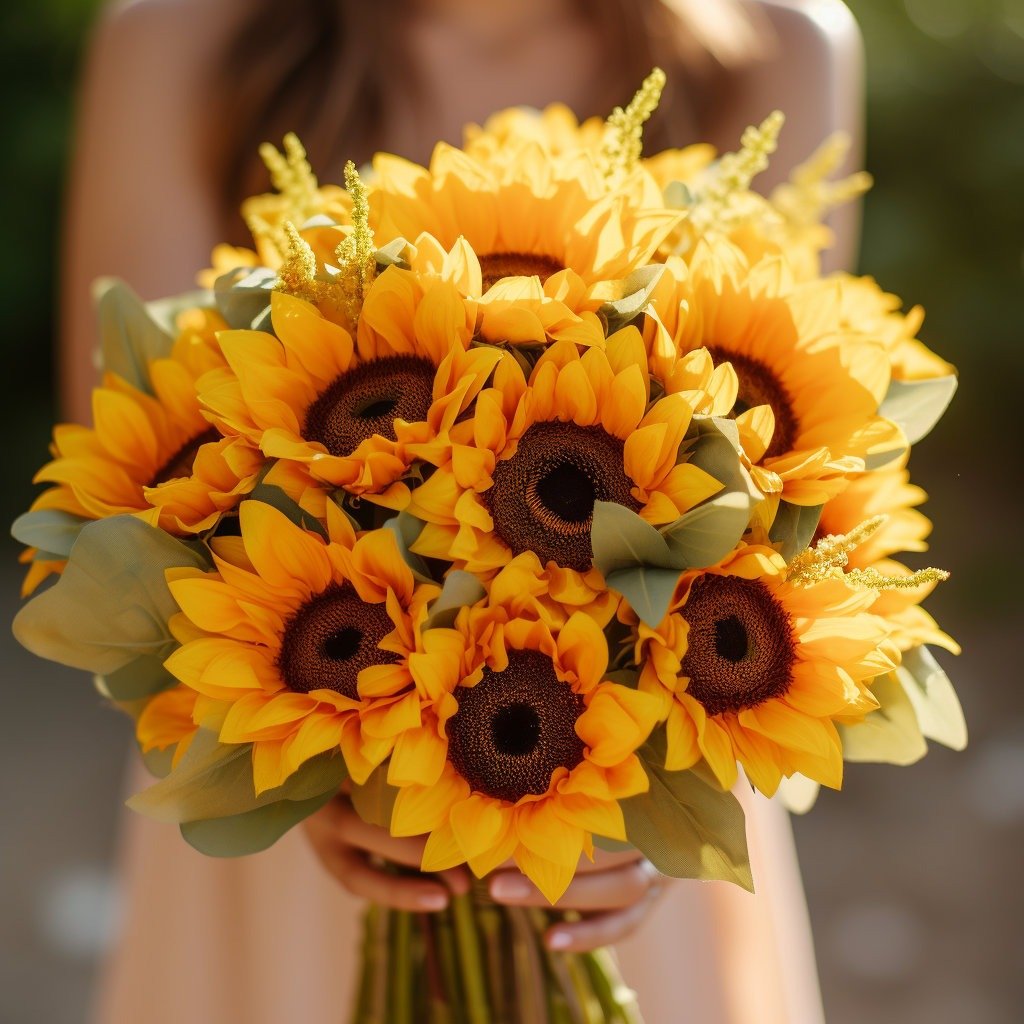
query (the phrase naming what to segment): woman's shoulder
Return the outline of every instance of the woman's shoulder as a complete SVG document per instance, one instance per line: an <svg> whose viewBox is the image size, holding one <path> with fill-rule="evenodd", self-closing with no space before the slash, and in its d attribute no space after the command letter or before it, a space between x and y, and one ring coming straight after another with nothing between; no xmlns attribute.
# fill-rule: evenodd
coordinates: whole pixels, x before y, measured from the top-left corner
<svg viewBox="0 0 1024 1024"><path fill-rule="evenodd" d="M858 24L848 6L841 0L744 0L745 5L755 17L763 17L769 21L783 51L791 51L795 46L811 47L820 52L841 55L851 50L859 51L861 40Z"/></svg>

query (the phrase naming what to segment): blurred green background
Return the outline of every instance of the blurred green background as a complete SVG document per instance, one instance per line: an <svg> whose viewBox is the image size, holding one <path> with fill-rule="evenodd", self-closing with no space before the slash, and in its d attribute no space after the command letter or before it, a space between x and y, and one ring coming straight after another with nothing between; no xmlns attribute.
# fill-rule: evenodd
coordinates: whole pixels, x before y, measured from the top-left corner
<svg viewBox="0 0 1024 1024"><path fill-rule="evenodd" d="M1018 866L1024 833L1024 700L1015 648L1024 608L1016 533L1023 482L1018 423L1024 374L1022 261L1024 250L1024 0L849 0L866 36L869 93L867 166L878 182L866 201L862 268L906 300L927 307L924 340L961 369L962 388L947 418L915 454L913 473L932 496L928 509L937 526L929 561L952 568L955 577L933 597L929 608L964 644L967 653L951 668L964 702L973 740L965 756L937 749L910 770L854 767L842 795L828 795L796 828L815 930L829 1022L833 1024L1017 1024L1024 995L1019 969L1024 911ZM10 1024L68 1024L84 1021L89 988L117 904L110 870L118 786L128 729L101 708L80 675L55 671L42 690L42 669L7 641L3 653L4 709L0 716L0 818L4 823L0 865L8 911L0 920L0 1021ZM58 224L78 61L96 0L36 0L0 9L0 91L6 158L0 162L0 262L7 319L0 340L3 363L0 427L8 452L0 520L10 522L32 498L31 475L45 459L53 402ZM3 549L3 617L16 607L15 545Z"/></svg>

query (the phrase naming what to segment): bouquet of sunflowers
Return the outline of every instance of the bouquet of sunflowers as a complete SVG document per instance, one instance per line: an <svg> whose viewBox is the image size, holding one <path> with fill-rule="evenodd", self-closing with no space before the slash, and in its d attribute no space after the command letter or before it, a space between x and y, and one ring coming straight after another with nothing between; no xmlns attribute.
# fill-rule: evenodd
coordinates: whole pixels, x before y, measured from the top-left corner
<svg viewBox="0 0 1024 1024"><path fill-rule="evenodd" d="M820 274L825 211L867 187L865 175L831 181L844 147L833 139L768 198L750 188L775 146L781 114L746 132L739 151L718 158L706 145L641 158L641 135L664 81L655 70L627 108L582 125L564 108L505 112L467 133L463 149L439 144L428 168L381 153L361 176L350 163L343 187L319 186L295 137L263 153L277 191L244 205L256 248L218 247L196 293L148 305L115 280L98 285L104 379L93 395L94 427L59 425L39 480L50 485L13 528L30 565L25 593L56 576L17 616L16 636L35 653L91 672L102 695L133 716L141 752L159 780L130 805L174 824L195 848L219 857L260 851L346 786L357 812L397 836L426 836L424 872L466 863L481 878L511 859L555 905L586 854L629 844L667 875L752 885L740 805L731 792L739 780L806 810L818 786L840 787L844 761L914 762L931 739L958 749L967 741L958 701L927 645L957 649L920 605L944 572L908 569L891 556L923 549L929 526L906 468L910 449L936 422L955 391L955 371L915 338L922 319L867 278ZM432 916L370 908L357 1021L640 1021L611 953L554 954L539 941L551 913L495 907L477 893Z"/></svg>

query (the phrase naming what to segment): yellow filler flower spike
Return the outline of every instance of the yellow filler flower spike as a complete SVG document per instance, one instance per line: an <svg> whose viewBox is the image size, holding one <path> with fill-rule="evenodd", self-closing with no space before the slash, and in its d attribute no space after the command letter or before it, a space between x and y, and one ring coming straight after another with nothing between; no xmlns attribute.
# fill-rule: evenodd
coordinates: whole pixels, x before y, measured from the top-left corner
<svg viewBox="0 0 1024 1024"><path fill-rule="evenodd" d="M318 302L324 295L328 283L317 280L317 262L314 252L291 221L283 223L286 242L284 257L274 288L314 303Z"/></svg>
<svg viewBox="0 0 1024 1024"><path fill-rule="evenodd" d="M352 198L352 231L339 245L336 250L340 272L337 280L341 287L344 301L353 324L358 320L365 291L373 281L376 271L375 247L373 234L369 224L368 192L353 162L347 161L344 171L345 186Z"/></svg>
<svg viewBox="0 0 1024 1024"><path fill-rule="evenodd" d="M308 161L306 151L295 133L289 133L283 138L284 152L279 152L271 143L264 143L259 148L259 154L267 168L275 188L286 200L289 206L288 219L300 225L316 212L317 205L318 181Z"/></svg>
<svg viewBox="0 0 1024 1024"><path fill-rule="evenodd" d="M848 561L849 553L865 541L887 521L888 516L880 515L865 521L846 534L828 535L818 541L814 548L802 552L793 559L789 566L788 581L802 584L812 584L843 574ZM876 590L914 589L928 583L945 581L950 575L944 570L928 567L904 577L888 577L871 568L850 570L844 574L848 582Z"/></svg>
<svg viewBox="0 0 1024 1024"><path fill-rule="evenodd" d="M643 126L658 107L667 79L663 70L656 66L644 81L627 108L616 107L606 122L605 137L601 152L601 168L604 176L609 182L627 175L641 159Z"/></svg>

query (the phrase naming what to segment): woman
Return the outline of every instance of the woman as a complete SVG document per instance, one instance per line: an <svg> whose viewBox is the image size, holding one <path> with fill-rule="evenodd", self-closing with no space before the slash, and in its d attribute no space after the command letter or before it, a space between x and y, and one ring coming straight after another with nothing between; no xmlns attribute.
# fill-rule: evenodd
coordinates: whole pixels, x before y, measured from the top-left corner
<svg viewBox="0 0 1024 1024"><path fill-rule="evenodd" d="M564 100L581 115L604 112L624 101L654 62L668 69L673 86L647 136L654 145L681 145L701 137L730 148L744 127L778 106L791 118L771 173L777 178L837 127L857 135L860 96L858 37L850 15L838 0L588 0L380 0L370 5L342 0L307 0L287 6L248 0L136 0L107 14L94 39L84 86L67 218L65 279L64 396L70 417L86 421L94 339L87 285L96 275L117 273L150 297L187 289L215 243L241 233L235 212L240 197L266 186L254 172L255 143L297 129L324 178L336 178L344 158L363 160L379 147L422 161L437 138L458 142L461 126L504 106ZM369 852L415 861L418 849L362 824L341 798L265 854L238 862L209 861L187 849L173 830L134 817L127 823L124 856L129 911L96 1018L103 1024L176 1021L332 1024L344 1016L353 980L359 897L427 910L467 883L465 874L399 882L374 870ZM721 884L665 883L636 858L605 859L578 877L563 902L588 916L548 934L551 945L575 950L631 937L620 946L626 978L638 989L648 1024L672 1024L683 1017L704 1024L817 1024L821 1019L809 934L787 823L777 806L745 797L758 897ZM495 899L530 904L539 895L512 873L491 883ZM852 242L853 224L838 223L840 261Z"/></svg>

